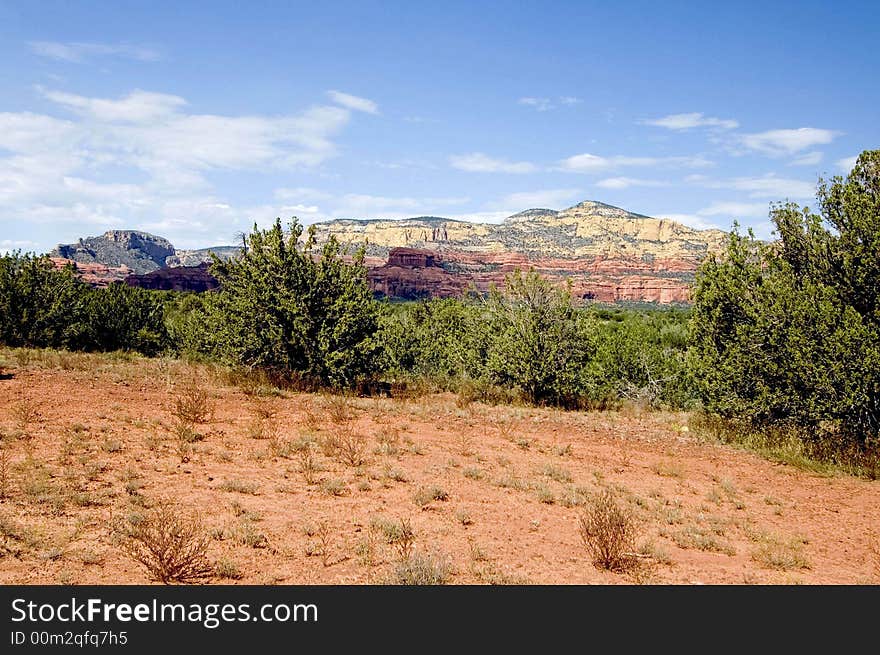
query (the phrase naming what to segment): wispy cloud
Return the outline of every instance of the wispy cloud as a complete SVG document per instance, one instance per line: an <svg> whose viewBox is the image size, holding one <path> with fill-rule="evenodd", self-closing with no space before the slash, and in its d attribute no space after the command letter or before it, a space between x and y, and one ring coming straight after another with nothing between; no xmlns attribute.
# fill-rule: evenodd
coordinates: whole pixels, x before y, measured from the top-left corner
<svg viewBox="0 0 880 655"><path fill-rule="evenodd" d="M736 218L743 217L754 217L767 216L769 208L768 203L756 203L726 202L722 201L713 203L707 207L702 209L696 213L700 216L727 216Z"/></svg>
<svg viewBox="0 0 880 655"><path fill-rule="evenodd" d="M574 96L562 96L555 99L544 97L534 97L528 96L517 99L518 104L533 108L537 111L542 112L556 109L559 105L566 106L573 106L581 103L583 101L579 98Z"/></svg>
<svg viewBox="0 0 880 655"><path fill-rule="evenodd" d="M466 154L450 156L449 161L451 166L456 169L469 172L522 174L535 172L538 167L529 162L514 162L503 159L495 158L479 152Z"/></svg>
<svg viewBox="0 0 880 655"><path fill-rule="evenodd" d="M584 153L567 158L560 163L560 170L583 173L596 173L616 169L631 167L666 167L703 168L712 166L714 163L699 155L690 156L657 157L635 156L616 156L606 157L588 153Z"/></svg>
<svg viewBox="0 0 880 655"><path fill-rule="evenodd" d="M519 192L510 194L491 204L489 208L496 208L506 210L514 213L534 208L543 208L558 209L570 206L582 198L583 190L575 188L562 188L560 189L550 189L528 192Z"/></svg>
<svg viewBox="0 0 880 655"><path fill-rule="evenodd" d="M27 43L30 50L37 55L65 62L80 63L88 59L99 57L115 57L147 62L158 61L163 57L157 49L139 45L83 42L31 41Z"/></svg>
<svg viewBox="0 0 880 655"><path fill-rule="evenodd" d="M688 177L685 181L696 184L705 188L735 190L745 192L749 198L765 198L773 200L794 199L806 199L815 197L816 183L796 179L779 177L773 174L769 174L761 177L741 177L723 180L716 180L700 177Z"/></svg>
<svg viewBox="0 0 880 655"><path fill-rule="evenodd" d="M819 151L812 151L798 157L793 160L788 164L791 166L810 166L817 165L823 160L823 153Z"/></svg>
<svg viewBox="0 0 880 655"><path fill-rule="evenodd" d="M738 128L739 124L738 121L731 119L723 119L705 116L701 113L697 112L668 115L660 118L638 121L642 124L651 125L679 131L702 127L717 128L727 130Z"/></svg>
<svg viewBox="0 0 880 655"><path fill-rule="evenodd" d="M605 189L619 190L637 186L646 187L658 187L667 186L667 183L655 180L644 179L625 177L614 177L604 179L596 182L596 186Z"/></svg>
<svg viewBox="0 0 880 655"><path fill-rule="evenodd" d="M531 107L538 111L547 111L555 107L549 98L529 97L520 97L517 102L518 104Z"/></svg>
<svg viewBox="0 0 880 655"><path fill-rule="evenodd" d="M119 100L99 98L92 98L69 93L48 90L38 87L39 91L48 99L79 114L91 117L100 121L115 122L119 121L140 123L153 121L170 116L188 103L180 96L136 90Z"/></svg>
<svg viewBox="0 0 880 655"><path fill-rule="evenodd" d="M853 156L840 159L835 162L836 167L843 172L848 173L852 170L856 163L858 156Z"/></svg>
<svg viewBox="0 0 880 655"><path fill-rule="evenodd" d="M321 203L304 197L258 207L236 206L224 199L212 182L215 171L274 172L298 171L316 167L337 155L336 139L353 118L352 109L328 104L315 106L287 115L226 116L188 112L186 99L168 94L134 91L119 98L100 98L42 89L43 96L71 115L66 119L26 112L0 113L0 222L88 226L168 227L177 245L222 237L228 242L241 225L248 226L256 216L275 216L279 205L299 214L312 212ZM139 181L122 183L113 180L118 176Z"/></svg>
<svg viewBox="0 0 880 655"><path fill-rule="evenodd" d="M333 102L348 109L359 111L374 115L379 114L378 104L371 100L361 97L334 90L326 92Z"/></svg>
<svg viewBox="0 0 880 655"><path fill-rule="evenodd" d="M748 149L770 156L790 156L812 147L831 143L840 133L833 130L807 127L792 129L780 129L741 135L739 139L740 143Z"/></svg>

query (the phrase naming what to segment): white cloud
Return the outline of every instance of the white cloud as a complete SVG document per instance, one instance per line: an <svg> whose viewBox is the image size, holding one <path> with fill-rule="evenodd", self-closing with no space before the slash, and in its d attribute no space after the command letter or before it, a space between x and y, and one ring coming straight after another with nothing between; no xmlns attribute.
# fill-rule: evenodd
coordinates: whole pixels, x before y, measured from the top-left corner
<svg viewBox="0 0 880 655"><path fill-rule="evenodd" d="M780 129L750 134L740 135L740 142L747 148L771 156L789 156L814 146L829 144L840 133L832 130L808 127L793 129Z"/></svg>
<svg viewBox="0 0 880 655"><path fill-rule="evenodd" d="M37 55L73 63L79 63L94 57L116 57L148 62L161 60L161 54L156 50L148 47L126 44L110 44L79 42L72 42L34 41L28 43L30 50Z"/></svg>
<svg viewBox="0 0 880 655"><path fill-rule="evenodd" d="M582 198L583 190L573 188L563 188L561 189L551 189L529 192L520 192L509 194L496 203L492 203L492 207L507 210L513 213L534 208L543 208L558 209L570 206Z"/></svg>
<svg viewBox="0 0 880 655"><path fill-rule="evenodd" d="M139 123L153 121L170 116L187 104L183 98L173 95L135 90L127 96L118 100L91 98L63 92L45 90L40 88L40 92L48 99L77 113L100 121L115 122L130 122Z"/></svg>
<svg viewBox="0 0 880 655"><path fill-rule="evenodd" d="M840 159L835 162L837 168L845 173L849 173L854 167L857 161L858 156L853 156Z"/></svg>
<svg viewBox="0 0 880 655"><path fill-rule="evenodd" d="M469 172L496 172L517 174L521 174L534 172L538 169L535 165L529 162L513 162L502 159L493 158L483 153L476 152L467 154L451 156L449 160L452 167L461 170Z"/></svg>
<svg viewBox="0 0 880 655"><path fill-rule="evenodd" d="M298 187L296 188L279 188L274 191L274 197L279 200L286 201L306 202L311 201L320 201L332 199L332 194L317 189L306 187Z"/></svg>
<svg viewBox="0 0 880 655"><path fill-rule="evenodd" d="M531 107L537 111L543 112L556 109L558 105L567 106L573 106L581 103L583 101L579 98L574 96L560 96L554 103L554 99L543 97L522 97L517 100L518 104Z"/></svg>
<svg viewBox="0 0 880 655"><path fill-rule="evenodd" d="M703 184L709 188L733 189L747 192L750 198L765 198L779 200L786 198L794 198L798 199L811 198L815 196L816 187L815 183L794 179L778 177L774 175L766 175L762 177L743 177L720 181L711 181Z"/></svg>
<svg viewBox="0 0 880 655"><path fill-rule="evenodd" d="M593 173L628 167L674 167L697 168L713 166L712 162L700 156L652 157L642 157L620 156L604 157L588 153L584 153L567 158L560 163L561 170L573 172Z"/></svg>
<svg viewBox="0 0 880 655"><path fill-rule="evenodd" d="M817 165L823 160L823 153L819 151L812 151L798 157L789 163L790 166L806 166Z"/></svg>
<svg viewBox="0 0 880 655"><path fill-rule="evenodd" d="M634 186L651 187L657 187L666 186L666 184L660 181L625 177L615 177L613 178L607 178L596 182L596 186L606 189L626 189Z"/></svg>
<svg viewBox="0 0 880 655"><path fill-rule="evenodd" d="M344 93L335 90L331 90L327 92L332 101L348 109L354 110L376 115L379 114L378 105L374 101L361 97Z"/></svg>
<svg viewBox="0 0 880 655"><path fill-rule="evenodd" d="M0 113L0 228L10 237L13 225L43 225L40 232L61 239L91 229L115 227L167 229L175 245L204 244L208 237L230 241L235 232L253 223L255 217L276 216L279 206L234 207L213 188L212 176L215 171L275 172L295 171L323 163L336 154L335 139L352 118L352 111L343 107L321 104L294 114L275 116L228 116L188 113L185 99L166 94L136 91L117 99L95 98L43 89L43 95L73 117L68 120L32 113ZM298 198L278 199L282 209L291 214L317 215L321 202L300 194Z"/></svg>
<svg viewBox="0 0 880 655"><path fill-rule="evenodd" d="M722 119L704 116L702 113L694 112L668 115L660 118L639 121L643 124L651 125L673 130L686 130L699 127L713 127L727 130L736 128L740 125L736 120L730 119Z"/></svg>
<svg viewBox="0 0 880 655"><path fill-rule="evenodd" d="M769 209L768 203L752 203L730 202L716 202L707 207L697 211L698 216L719 216L742 217L756 217L767 216Z"/></svg>
<svg viewBox="0 0 880 655"><path fill-rule="evenodd" d="M528 106L533 108L537 111L547 111L554 108L554 106L549 98L529 97L520 97L517 102L522 105Z"/></svg>

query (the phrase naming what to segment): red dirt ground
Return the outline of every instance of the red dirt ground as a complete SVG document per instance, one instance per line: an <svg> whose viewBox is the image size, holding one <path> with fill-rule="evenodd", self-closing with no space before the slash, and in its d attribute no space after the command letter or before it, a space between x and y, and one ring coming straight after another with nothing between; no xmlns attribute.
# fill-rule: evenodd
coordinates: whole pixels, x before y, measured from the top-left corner
<svg viewBox="0 0 880 655"><path fill-rule="evenodd" d="M228 384L218 370L174 361L0 350L8 379L0 379L0 419L6 463L5 499L0 502L0 584L130 584L151 582L142 566L122 555L110 528L114 521L148 513L156 501L169 500L198 515L212 535L209 558L241 573L237 580L215 576L207 582L259 584L376 584L392 581L396 555L378 527L381 522L409 520L415 533L415 549L447 564L451 584L597 584L875 584L880 582L880 483L840 475L827 477L770 462L750 452L706 441L685 430L687 413L580 412L460 403L451 393L410 399L356 399L345 402L313 394L266 391ZM640 567L624 574L594 568L579 535L578 519L595 496L607 488L636 516ZM182 462L172 430L174 400L194 377L210 392L214 416L195 427L205 439L195 442L188 461ZM312 446L320 470L310 485L301 471L302 448L340 434L360 435L367 461L352 467ZM259 412L276 414L260 423Z"/></svg>

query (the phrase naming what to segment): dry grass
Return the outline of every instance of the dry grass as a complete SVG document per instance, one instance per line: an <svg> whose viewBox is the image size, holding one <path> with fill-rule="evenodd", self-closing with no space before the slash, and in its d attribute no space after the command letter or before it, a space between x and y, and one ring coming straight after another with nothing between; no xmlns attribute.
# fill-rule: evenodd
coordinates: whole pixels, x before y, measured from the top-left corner
<svg viewBox="0 0 880 655"><path fill-rule="evenodd" d="M185 583L199 582L212 574L213 568L207 556L211 538L197 517L187 515L179 508L169 503L161 503L146 516L134 521L130 520L116 525L119 549L128 557L144 566L151 578L166 584L174 582Z"/></svg>
<svg viewBox="0 0 880 655"><path fill-rule="evenodd" d="M637 562L633 555L635 548L635 524L631 513L620 505L611 490L606 490L593 500L579 519L579 530L583 543L591 557L593 563L597 568L613 571L625 571L633 568Z"/></svg>
<svg viewBox="0 0 880 655"><path fill-rule="evenodd" d="M208 390L196 377L183 384L174 397L172 405L172 414L178 421L195 425L206 422L210 419L215 409L213 401Z"/></svg>

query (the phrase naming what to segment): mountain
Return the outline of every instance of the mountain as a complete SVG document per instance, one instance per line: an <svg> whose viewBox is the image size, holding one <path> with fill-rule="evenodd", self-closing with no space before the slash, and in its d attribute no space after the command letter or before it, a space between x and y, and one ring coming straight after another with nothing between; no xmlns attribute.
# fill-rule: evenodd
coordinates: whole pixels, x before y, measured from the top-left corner
<svg viewBox="0 0 880 655"><path fill-rule="evenodd" d="M569 282L576 297L606 301L686 302L696 269L708 253L721 250L727 234L720 230L697 230L671 220L652 218L599 202L587 201L561 211L537 208L514 214L500 223L482 223L427 216L398 220L368 219L337 219L314 224L319 245L333 235L350 249L366 243L368 277L376 295L400 298L456 295L472 286L484 291L492 285L502 286L506 275L516 269L534 269L552 280ZM122 280L125 266L135 273L128 282L139 285L154 284L156 279L175 278L175 288L185 288L189 273L199 278L198 289L205 288L204 269L197 271L198 265L209 260L211 251L224 258L233 256L239 251L234 245L179 252L164 238L134 231L110 231L99 237L82 238L78 244L60 245L52 253L58 263L71 259L81 265L110 267L108 274ZM181 267L173 274L143 277L164 267Z"/></svg>
<svg viewBox="0 0 880 655"><path fill-rule="evenodd" d="M318 239L326 239L331 233L346 244L368 241L367 255L386 257L392 247L424 248L441 252L461 251L486 254L518 253L537 259L549 257L575 259L601 257L610 258L624 257L701 258L709 251L720 248L727 234L719 230L697 230L671 220L653 218L595 201L586 201L565 210L530 209L511 216L498 224L472 222L433 217L423 217L400 220L334 220L316 224Z"/></svg>
<svg viewBox="0 0 880 655"><path fill-rule="evenodd" d="M537 208L520 212L497 224L470 222L434 217L421 217L402 220L332 220L315 225L319 243L333 235L343 243L354 245L366 243L371 285L379 295L407 298L455 295L473 284L480 292L503 284L505 276L513 270L533 268L549 279L571 282L576 297L606 301L687 302L696 269L708 253L721 251L727 234L720 230L697 230L671 220L653 218L595 201L586 201L562 211Z"/></svg>

